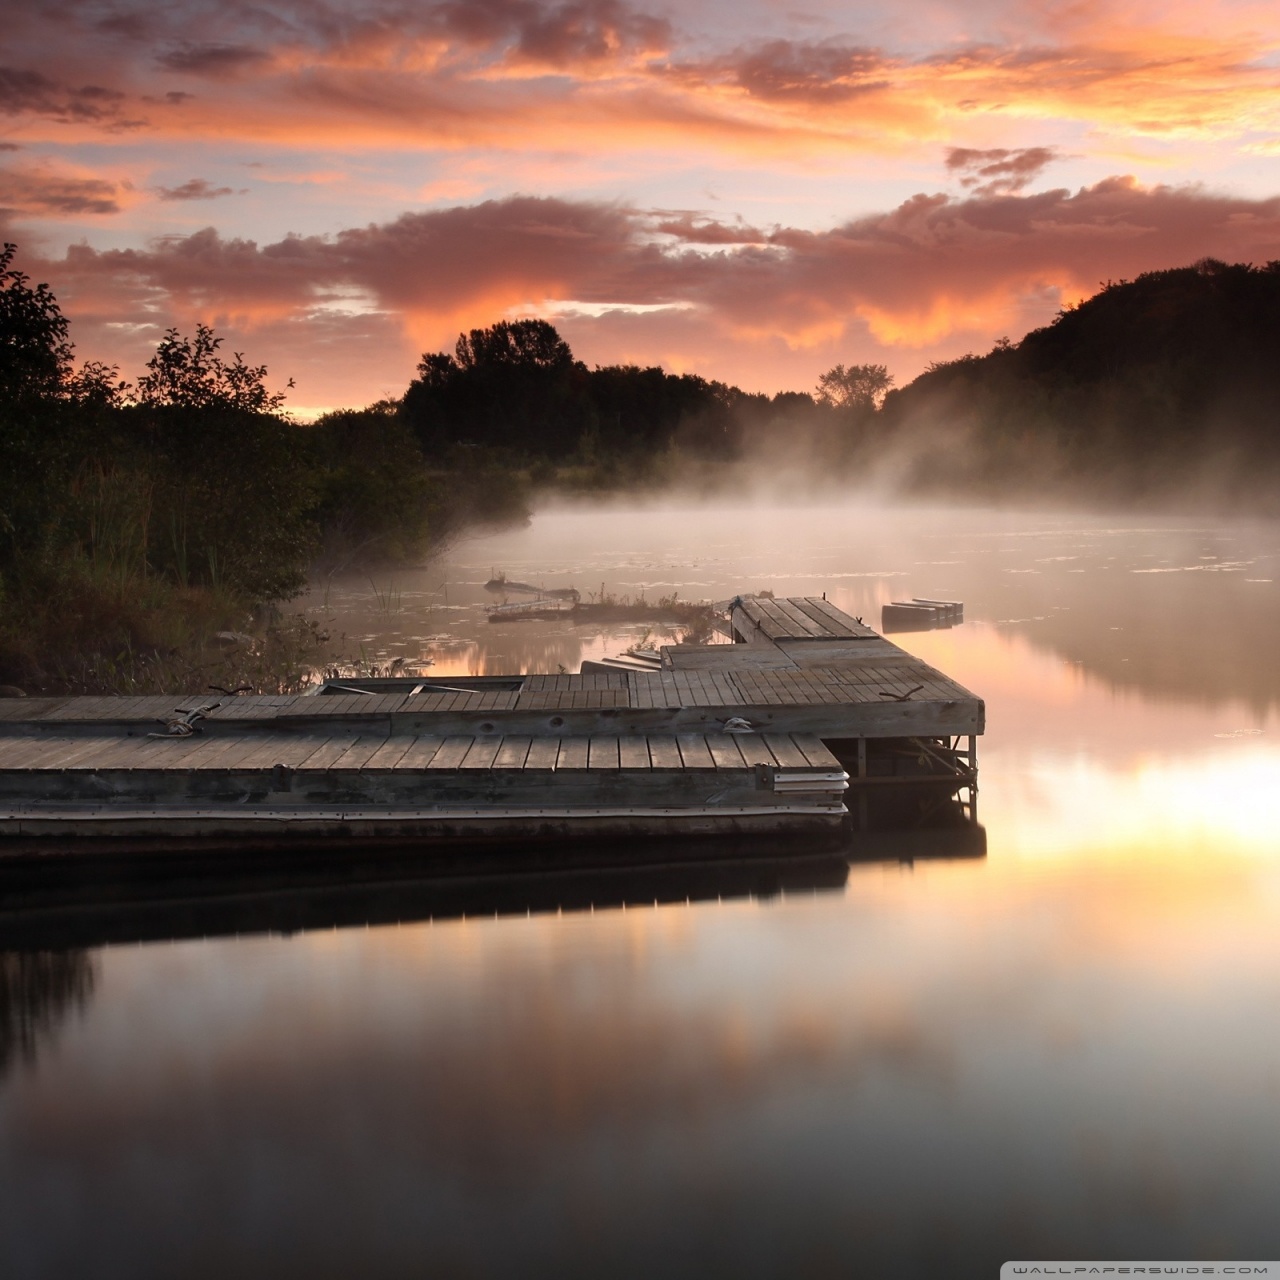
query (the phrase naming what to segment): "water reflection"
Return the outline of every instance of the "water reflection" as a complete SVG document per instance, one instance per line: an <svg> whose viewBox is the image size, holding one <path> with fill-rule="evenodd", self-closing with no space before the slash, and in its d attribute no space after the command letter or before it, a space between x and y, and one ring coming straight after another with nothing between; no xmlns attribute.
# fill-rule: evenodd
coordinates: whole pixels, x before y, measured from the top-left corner
<svg viewBox="0 0 1280 1280"><path fill-rule="evenodd" d="M885 600L914 595L965 600L964 625L899 640L986 698L989 730L979 749L986 855L932 860L882 848L791 882L753 882L592 887L562 880L546 898L465 899L398 926L345 893L295 904L296 937L191 938L240 925L197 913L168 933L187 941L94 951L94 998L30 1072L11 1072L0 1094L0 1255L15 1275L487 1275L992 1277L1007 1256L1268 1256L1276 1251L1274 1192L1280 1176L1280 745L1274 738L1277 531L1260 526L937 512L702 510L540 516L528 530L459 547L387 616L336 587L329 606L390 655L445 629L457 638L448 672L552 669L629 642L630 632L583 634L541 623L517 633L485 623L483 586L494 566L528 582L720 598L741 586L831 596L843 609L872 618ZM135 937L164 933L142 916Z"/></svg>
<svg viewBox="0 0 1280 1280"><path fill-rule="evenodd" d="M78 950L40 950L18 952L0 951L0 1081L18 1063L34 1067L41 1047L55 1039L62 1024L70 1017L86 1008L94 990L95 971L92 959L86 952Z"/></svg>
<svg viewBox="0 0 1280 1280"><path fill-rule="evenodd" d="M1280 536L1270 524L1161 520L880 507L853 504L804 508L572 510L539 514L531 528L464 543L428 569L387 575L399 593L395 610L377 608L387 591L365 578L330 583L308 603L328 611L333 625L381 657L433 658L442 674L577 670L580 661L623 649L644 636L643 626L596 630L555 622L486 626L484 608L494 597L483 589L495 565L522 581L616 594L721 599L743 589L769 588L780 594L827 594L841 609L875 622L884 603L913 596L963 600L967 625L985 623L1073 666L1111 688L1216 705L1235 699L1264 715L1280 697L1280 672L1268 658L1271 639L1280 627ZM447 644L427 638L447 630ZM903 646L916 650L914 637L902 636Z"/></svg>
<svg viewBox="0 0 1280 1280"><path fill-rule="evenodd" d="M907 830L849 831L845 850L808 853L789 844L772 848L758 841L737 854L728 843L565 849L552 866L538 870L526 849L487 849L479 867L474 856L446 860L432 853L385 849L317 860L259 855L231 867L223 855L185 859L182 866L156 867L154 857L131 865L115 859L107 868L62 867L58 878L38 874L30 883L7 867L0 918L0 947L31 953L143 942L297 932L451 920L603 911L748 898L757 901L844 890L850 865L985 857L985 830L965 819L957 806L950 822Z"/></svg>

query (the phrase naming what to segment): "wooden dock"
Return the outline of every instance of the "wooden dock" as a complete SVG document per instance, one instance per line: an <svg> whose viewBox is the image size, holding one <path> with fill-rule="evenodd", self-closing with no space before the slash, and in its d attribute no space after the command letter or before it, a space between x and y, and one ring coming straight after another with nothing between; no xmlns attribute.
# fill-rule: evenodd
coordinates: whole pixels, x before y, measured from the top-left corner
<svg viewBox="0 0 1280 1280"><path fill-rule="evenodd" d="M976 800L976 738L983 730L983 704L973 694L822 600L740 598L731 605L728 621L737 644L665 647L659 670L608 670L568 675L335 681L306 696L33 698L0 702L0 855L30 850L75 851L95 842L241 840L256 845L343 841L556 843L571 837L833 832L847 819L846 794L853 788L864 825L868 795L893 789Z"/></svg>

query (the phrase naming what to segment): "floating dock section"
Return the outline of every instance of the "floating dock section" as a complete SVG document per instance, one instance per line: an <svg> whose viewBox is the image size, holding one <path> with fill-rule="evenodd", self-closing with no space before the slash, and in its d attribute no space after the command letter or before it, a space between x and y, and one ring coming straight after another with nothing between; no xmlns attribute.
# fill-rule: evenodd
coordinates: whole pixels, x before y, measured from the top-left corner
<svg viewBox="0 0 1280 1280"><path fill-rule="evenodd" d="M884 631L889 633L949 628L963 621L963 604L959 602L914 598L910 601L896 601L882 606L881 624Z"/></svg>
<svg viewBox="0 0 1280 1280"><path fill-rule="evenodd" d="M871 796L912 797L911 805L956 800L974 817L977 787L976 739L985 726L982 700L823 600L737 598L727 618L736 644L664 647L657 667L558 675L334 681L304 696L31 698L0 701L0 854L77 851L103 841L115 848L227 842L266 847L339 841L456 844L507 842L555 844L571 838L834 833L853 816L865 826Z"/></svg>

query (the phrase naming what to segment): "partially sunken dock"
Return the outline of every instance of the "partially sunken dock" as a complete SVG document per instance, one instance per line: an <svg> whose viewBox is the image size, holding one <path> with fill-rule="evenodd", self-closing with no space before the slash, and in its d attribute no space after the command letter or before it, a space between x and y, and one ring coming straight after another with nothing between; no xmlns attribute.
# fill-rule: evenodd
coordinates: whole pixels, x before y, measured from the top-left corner
<svg viewBox="0 0 1280 1280"><path fill-rule="evenodd" d="M335 681L305 696L35 698L0 702L0 854L74 852L105 842L112 847L233 843L256 846L377 841L448 844L503 841L554 842L576 837L833 832L853 814L865 825L873 796L914 804L961 803L973 817L977 790L976 737L984 731L984 703L970 692L823 600L739 597L727 611L734 644L665 647L656 670L587 670L580 674Z"/></svg>

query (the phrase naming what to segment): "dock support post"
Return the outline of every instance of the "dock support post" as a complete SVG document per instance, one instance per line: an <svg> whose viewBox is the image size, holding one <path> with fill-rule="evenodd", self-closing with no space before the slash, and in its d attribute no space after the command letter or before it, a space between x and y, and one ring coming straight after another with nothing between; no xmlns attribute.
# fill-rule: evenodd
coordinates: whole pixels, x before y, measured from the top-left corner
<svg viewBox="0 0 1280 1280"><path fill-rule="evenodd" d="M970 821L977 824L977 805L978 793L977 770L977 735L969 734L968 739L968 749L970 772L971 777L969 789L970 797Z"/></svg>
<svg viewBox="0 0 1280 1280"><path fill-rule="evenodd" d="M866 831L869 824L867 790L865 784L858 787L858 816L859 830ZM865 783L867 776L867 740L863 738L857 738L857 776L860 781Z"/></svg>

